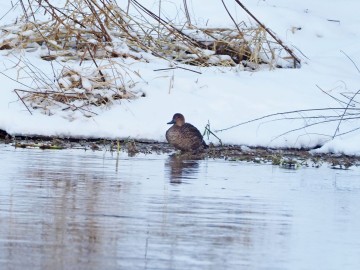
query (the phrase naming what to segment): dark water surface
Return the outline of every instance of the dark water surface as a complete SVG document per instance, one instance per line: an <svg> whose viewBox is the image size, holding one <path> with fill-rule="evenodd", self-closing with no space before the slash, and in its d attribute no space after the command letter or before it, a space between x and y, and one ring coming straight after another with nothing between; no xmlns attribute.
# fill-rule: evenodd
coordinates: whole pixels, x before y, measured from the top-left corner
<svg viewBox="0 0 360 270"><path fill-rule="evenodd" d="M357 167L346 171L328 169L326 165L318 169L308 168L297 170L287 170L267 165L259 165L213 160L188 161L163 155L141 155L129 158L123 152L118 160L109 153L77 150L45 151L33 149L18 149L0 144L0 269L360 269L360 171Z"/></svg>

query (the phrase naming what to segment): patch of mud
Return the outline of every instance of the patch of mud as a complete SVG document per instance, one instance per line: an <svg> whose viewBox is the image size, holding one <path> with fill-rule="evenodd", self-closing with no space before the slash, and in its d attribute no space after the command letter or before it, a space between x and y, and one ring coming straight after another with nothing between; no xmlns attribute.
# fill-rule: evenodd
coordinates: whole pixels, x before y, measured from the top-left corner
<svg viewBox="0 0 360 270"><path fill-rule="evenodd" d="M208 149L197 152L190 153L177 151L167 143L153 141L128 139L124 140L113 140L93 138L88 139L80 138L59 138L36 136L28 136L30 137L20 136L12 137L0 129L0 143L10 144L16 148L31 148L59 150L64 149L80 149L94 151L106 151L115 152L120 151L127 152L130 157L140 153L145 154L169 154L178 156L184 159L223 159L236 162L247 162L277 165L289 169L296 169L302 167L319 167L326 164L335 169L347 169L352 166L360 166L360 157L356 156L339 155L331 154L314 154L309 152L309 149L275 149L259 147L251 147L240 145L210 145Z"/></svg>

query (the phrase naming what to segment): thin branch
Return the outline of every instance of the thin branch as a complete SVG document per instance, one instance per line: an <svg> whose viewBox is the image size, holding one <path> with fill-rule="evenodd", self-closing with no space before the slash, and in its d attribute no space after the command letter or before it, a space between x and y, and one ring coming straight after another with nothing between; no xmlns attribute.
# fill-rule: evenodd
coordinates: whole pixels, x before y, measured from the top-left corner
<svg viewBox="0 0 360 270"><path fill-rule="evenodd" d="M0 21L6 16L13 10L16 9L17 5L19 4L21 0L19 0L15 3L11 5L13 6L0 18Z"/></svg>
<svg viewBox="0 0 360 270"><path fill-rule="evenodd" d="M30 1L31 0L28 0L28 5L31 11L31 16L33 17L34 23L35 21L35 14L33 10L32 5Z"/></svg>
<svg viewBox="0 0 360 270"><path fill-rule="evenodd" d="M176 34L180 35L183 39L184 42L189 42L189 43L194 45L197 47L201 48L206 49L206 46L200 42L190 37L186 34L180 30L173 26L163 19L159 17L141 4L137 1L135 0L131 0L132 2L147 14L154 19L159 22L166 28L170 31L173 31L175 35Z"/></svg>
<svg viewBox="0 0 360 270"><path fill-rule="evenodd" d="M103 82L107 81L106 80L104 75L100 69L94 57L94 56L91 51L89 46L87 46L87 49L91 57L93 62L97 68Z"/></svg>
<svg viewBox="0 0 360 270"><path fill-rule="evenodd" d="M229 11L224 1L225 0L221 0L224 7L229 16L235 25L235 26L238 30L239 33L242 37L243 39L243 34L235 20Z"/></svg>
<svg viewBox="0 0 360 270"><path fill-rule="evenodd" d="M44 92L38 91L33 91L21 89L15 89L13 90L24 92L33 94L46 95L56 94L61 95L65 95L63 96L70 95L77 95L80 93L75 92L69 93L54 91L48 91Z"/></svg>
<svg viewBox="0 0 360 270"><path fill-rule="evenodd" d="M307 59L310 60L301 50L294 45L291 46L294 48L302 55Z"/></svg>
<svg viewBox="0 0 360 270"><path fill-rule="evenodd" d="M275 116L290 114L294 113L311 112L320 111L335 110L344 110L344 108L339 108L333 107L335 108L327 108L309 109L297 110L284 112L276 113L271 114L260 117L250 120L231 126L230 127L218 130L215 130L215 132L222 132L236 127L254 122L264 119L269 118ZM360 108L349 108L346 110L359 111L360 111Z"/></svg>
<svg viewBox="0 0 360 270"><path fill-rule="evenodd" d="M340 125L343 120L344 116L350 105L350 104L355 97L356 96L359 94L360 90L358 90L352 97L349 101L343 113L344 114L342 114L337 127L333 136L334 139L336 135L339 130Z"/></svg>
<svg viewBox="0 0 360 270"><path fill-rule="evenodd" d="M201 72L197 71L182 67L178 66L177 68L189 71L200 74L203 74Z"/></svg>
<svg viewBox="0 0 360 270"><path fill-rule="evenodd" d="M108 33L106 28L105 27L103 23L98 15L98 13L95 9L94 6L96 6L99 10L103 10L101 8L96 1L85 0L88 6L98 23L102 33L103 33L104 37L106 42L111 42L112 40L112 39Z"/></svg>
<svg viewBox="0 0 360 270"><path fill-rule="evenodd" d="M215 137L219 140L220 145L222 145L222 140L215 134L211 131L210 127L210 123L208 120L208 124L205 127L205 129L202 135L203 136L205 136L206 132L207 134L208 140L209 138L209 134L213 135Z"/></svg>
<svg viewBox="0 0 360 270"><path fill-rule="evenodd" d="M11 80L20 84L31 89L35 90L37 90L25 84L20 82L17 80L12 78L1 71L0 70L0 74L4 75L6 77Z"/></svg>
<svg viewBox="0 0 360 270"><path fill-rule="evenodd" d="M352 129L346 132L340 133L336 135L336 137L348 134L360 129L360 127L358 127L353 129Z"/></svg>
<svg viewBox="0 0 360 270"><path fill-rule="evenodd" d="M59 17L56 15L55 10L61 14L68 19L73 21L74 23L79 24L82 28L86 29L86 26L80 22L76 19L72 18L63 12L58 8L50 4L48 0L36 0L38 3L40 5L46 10L53 16L57 18ZM46 9L45 5L42 4L41 1L44 1L49 5L50 9L51 10ZM58 19L58 21L63 23L63 21ZM66 24L63 25L66 27Z"/></svg>
<svg viewBox="0 0 360 270"><path fill-rule="evenodd" d="M360 70L356 64L344 51L340 50L340 52L342 52L353 64L359 73L360 73Z"/></svg>
<svg viewBox="0 0 360 270"><path fill-rule="evenodd" d="M338 119L332 119L330 120L326 120L313 123L305 125L305 126L293 129L285 132L277 136L270 141L273 141L287 134L300 130L305 129L309 127L318 125L333 122L338 121ZM359 119L359 117L351 117L344 119L345 120L350 120ZM328 136L327 134L326 136ZM333 136L332 138L334 138Z"/></svg>
<svg viewBox="0 0 360 270"><path fill-rule="evenodd" d="M353 92L349 93L352 94L349 96L345 95L348 94L348 92L343 92L339 94L344 97L348 100L351 99L351 98L353 94ZM353 101L352 99L352 103L354 104L350 105L352 107L356 107L356 104L360 104L360 102L358 102L358 101L354 99Z"/></svg>
<svg viewBox="0 0 360 270"><path fill-rule="evenodd" d="M32 115L32 113L26 104L17 92L15 89L14 91L19 98L22 102L31 115Z"/></svg>
<svg viewBox="0 0 360 270"><path fill-rule="evenodd" d="M348 103L346 102L345 102L337 98L332 95L331 95L325 91L316 84L316 87L325 94L332 98L333 99L341 104L347 105L346 104Z"/></svg>
<svg viewBox="0 0 360 270"><path fill-rule="evenodd" d="M174 67L166 68L152 70L156 72L157 71L163 71L177 69L181 69L189 71L200 74L202 74L201 72L197 71L182 67L178 66Z"/></svg>
<svg viewBox="0 0 360 270"><path fill-rule="evenodd" d="M26 19L27 22L29 20L27 12L24 4L22 0L20 0L20 3L23 10L24 15Z"/></svg>
<svg viewBox="0 0 360 270"><path fill-rule="evenodd" d="M268 123L281 121L288 120L309 120L322 119L327 120L325 119L330 119L339 120L340 116L341 115L333 115L323 116L319 115L321 116L306 116L292 117L288 117L278 118L266 121L267 122L262 122L262 124L264 123ZM348 117L352 116L351 119L356 119L360 118L360 113L355 113L357 114L346 114L347 118ZM347 120L348 120L348 118L344 119Z"/></svg>
<svg viewBox="0 0 360 270"><path fill-rule="evenodd" d="M152 70L155 72L160 71L164 71L177 69L177 67L171 67L169 68L165 68Z"/></svg>
<svg viewBox="0 0 360 270"><path fill-rule="evenodd" d="M188 24L191 25L191 18L188 10L187 1L185 0L183 0L185 12L187 19Z"/></svg>
<svg viewBox="0 0 360 270"><path fill-rule="evenodd" d="M294 61L294 67L296 67L296 62L300 64L301 62L291 49L286 46L276 35L272 33L273 32L262 23L238 0L235 0L235 1L240 7L244 9L244 11L250 15L268 34L277 41L280 46L281 46L293 57Z"/></svg>

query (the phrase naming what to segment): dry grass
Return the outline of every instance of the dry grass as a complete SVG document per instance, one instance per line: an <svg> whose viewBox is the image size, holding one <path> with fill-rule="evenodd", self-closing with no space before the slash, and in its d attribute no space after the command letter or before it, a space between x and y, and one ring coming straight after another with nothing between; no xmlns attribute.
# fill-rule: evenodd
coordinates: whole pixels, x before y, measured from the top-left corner
<svg viewBox="0 0 360 270"><path fill-rule="evenodd" d="M45 60L52 60L59 58L64 61L71 59L78 59L85 60L120 57L125 58L129 57L141 61L141 52L150 52L154 55L178 62L201 66L233 66L237 64L249 62L257 64L264 63L275 65L281 50L274 40L270 39L262 26L249 27L243 22L232 29L228 28L210 28L202 29L192 25L175 25L159 17L136 1L129 1L139 12L139 16L130 16L113 1L109 0L79 0L67 1L65 6L61 8L55 6L46 0L34 0L32 10L36 6L51 15L52 19L47 21L30 21L32 13L25 15L23 20L14 25L3 26L0 49L32 49L40 46L45 43L49 53L41 56ZM290 57L285 55L285 59Z"/></svg>
<svg viewBox="0 0 360 270"><path fill-rule="evenodd" d="M243 23L237 24L235 28L210 28L202 29L190 24L184 25L174 25L153 13L135 0L130 0L129 4L138 11L138 15L130 16L112 0L70 0L62 7L55 6L48 0L33 0L27 5L21 0L24 11L24 15L16 24L1 26L0 50L6 50L12 54L14 50L23 50L31 52L40 50L40 56L44 61L55 62L63 66L61 71L52 70L54 79L50 79L23 58L19 59L22 68L33 81L34 88L17 90L17 93L24 103L33 109L40 108L47 114L53 114L53 106L66 110L78 110L92 112L91 106L108 106L118 99L132 99L142 95L132 90L137 81L132 78L140 75L121 64L115 59L124 58L147 62L147 53L176 63L199 66L223 66L227 67L241 65L251 69L257 69L262 63L271 67L291 67L293 59L284 53L281 46L269 37L263 27L248 27ZM95 67L90 70L74 70L66 66L67 61L78 61L80 66L85 62L90 62ZM48 20L37 19L41 11L50 16ZM95 113L83 113L89 117Z"/></svg>

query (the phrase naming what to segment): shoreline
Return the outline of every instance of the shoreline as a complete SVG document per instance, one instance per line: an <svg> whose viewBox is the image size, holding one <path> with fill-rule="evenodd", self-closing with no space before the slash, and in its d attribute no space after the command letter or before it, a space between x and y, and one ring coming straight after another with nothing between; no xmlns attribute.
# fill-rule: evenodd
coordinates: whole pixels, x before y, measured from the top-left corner
<svg viewBox="0 0 360 270"><path fill-rule="evenodd" d="M134 156L137 154L172 154L181 159L205 159L209 158L216 159L222 159L230 161L246 162L275 165L289 169L296 169L302 167L314 167L318 168L324 164L328 164L332 169L347 169L353 166L360 166L360 156L351 156L342 154L320 153L311 153L311 149L279 148L253 147L242 145L216 145L210 144L208 149L195 153L184 153L177 151L167 143L149 140L120 139L96 138L87 138L73 137L63 138L55 136L27 135L22 135L12 136L5 131L0 129L0 143L6 144L10 144L15 148L34 148L46 150L78 149L96 151L101 151L106 150L112 152L121 151L125 152L130 156Z"/></svg>

